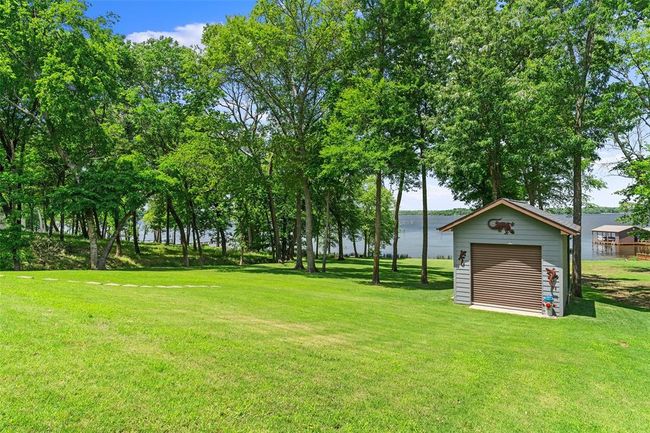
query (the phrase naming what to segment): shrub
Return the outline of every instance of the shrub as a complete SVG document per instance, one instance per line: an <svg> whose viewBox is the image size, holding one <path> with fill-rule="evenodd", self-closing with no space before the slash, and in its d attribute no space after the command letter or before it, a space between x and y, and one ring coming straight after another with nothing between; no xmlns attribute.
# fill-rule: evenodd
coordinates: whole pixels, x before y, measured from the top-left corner
<svg viewBox="0 0 650 433"><path fill-rule="evenodd" d="M34 266L47 269L57 267L57 263L61 262L65 254L65 244L59 240L45 236L35 236L32 240L30 246L30 260Z"/></svg>

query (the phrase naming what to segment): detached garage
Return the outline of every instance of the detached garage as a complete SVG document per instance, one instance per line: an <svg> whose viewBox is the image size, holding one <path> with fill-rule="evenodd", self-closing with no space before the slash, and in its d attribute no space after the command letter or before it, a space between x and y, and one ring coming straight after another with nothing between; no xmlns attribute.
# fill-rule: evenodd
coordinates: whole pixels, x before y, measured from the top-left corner
<svg viewBox="0 0 650 433"><path fill-rule="evenodd" d="M521 201L501 199L438 229L442 231L454 231L454 302L462 304L561 316L565 315L569 292L570 262L569 237L580 233L580 227L565 220Z"/></svg>

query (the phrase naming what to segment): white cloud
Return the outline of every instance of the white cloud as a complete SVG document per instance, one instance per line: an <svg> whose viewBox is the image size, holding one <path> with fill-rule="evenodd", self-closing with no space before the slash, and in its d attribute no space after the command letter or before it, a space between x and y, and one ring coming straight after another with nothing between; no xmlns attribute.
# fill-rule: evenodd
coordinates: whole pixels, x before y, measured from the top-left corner
<svg viewBox="0 0 650 433"><path fill-rule="evenodd" d="M205 23L193 23L175 27L173 31L154 31L150 30L141 32L135 32L126 36L127 40L138 43L146 41L150 39L156 39L162 37L168 37L172 38L182 45L190 47L195 46L201 46L201 39Z"/></svg>

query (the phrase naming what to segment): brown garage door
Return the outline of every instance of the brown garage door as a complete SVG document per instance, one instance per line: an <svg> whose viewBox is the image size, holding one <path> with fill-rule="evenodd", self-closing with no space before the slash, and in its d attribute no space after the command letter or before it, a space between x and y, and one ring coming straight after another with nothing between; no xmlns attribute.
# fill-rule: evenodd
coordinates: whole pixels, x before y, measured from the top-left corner
<svg viewBox="0 0 650 433"><path fill-rule="evenodd" d="M522 246L487 244L471 244L472 297L472 303L511 307L539 311L541 307L541 246Z"/></svg>

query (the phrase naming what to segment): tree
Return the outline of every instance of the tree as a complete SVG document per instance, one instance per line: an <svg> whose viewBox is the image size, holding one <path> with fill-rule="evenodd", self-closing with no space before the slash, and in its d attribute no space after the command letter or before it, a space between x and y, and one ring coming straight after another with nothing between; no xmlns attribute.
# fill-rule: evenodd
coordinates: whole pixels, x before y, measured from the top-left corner
<svg viewBox="0 0 650 433"><path fill-rule="evenodd" d="M133 139L133 144L144 154L148 155L149 162L152 167L162 166L184 143L191 134L187 134L192 116L210 104L213 93L209 91L205 95L203 90L198 90L203 81L211 79L211 75L202 76L197 54L189 48L183 47L170 38L160 38L128 46L133 60L133 75L128 93L128 103L127 120ZM167 219L172 218L180 233L184 265L189 267L189 239L192 231L185 231L191 224L184 216L195 215L191 210L185 179L181 178L181 171L172 169L168 163L164 170L168 176L177 176L164 193Z"/></svg>
<svg viewBox="0 0 650 433"><path fill-rule="evenodd" d="M607 109L604 114L609 116L610 121L615 127L612 137L614 143L621 151L623 158L616 167L617 171L631 180L630 185L622 191L626 199L620 204L626 213L625 219L632 225L643 227L650 226L650 164L648 158L650 150L650 30L644 22L637 19L647 15L648 10L633 10L628 15L632 21L625 25L617 38L614 53L617 60L611 65L612 77L617 81L610 88L605 97L607 101ZM642 237L645 233L639 233Z"/></svg>
<svg viewBox="0 0 650 433"><path fill-rule="evenodd" d="M0 142L2 149L0 156L0 182L5 186L0 193L0 202L7 226L4 230L4 245L8 246L15 270L20 268L20 251L28 244L22 227L24 187L29 181L29 170L40 161L34 147L37 142L46 145L38 151L47 154L47 142L52 139L52 125L64 117L66 123L73 123L83 111L85 124L91 123L96 127L96 112L89 111L90 106L100 107L114 74L116 42L105 27L107 23L104 18L90 19L84 16L85 6L81 1L44 0L37 2L3 2L0 6L0 100ZM57 138L71 133L56 130ZM24 165L29 160L32 166Z"/></svg>
<svg viewBox="0 0 650 433"><path fill-rule="evenodd" d="M399 198L404 184L401 180L405 178L408 186L408 177L417 166L422 200L422 245L420 282L428 285L428 210L427 179L431 169L429 159L435 143L439 138L439 126L434 120L441 109L440 99L436 93L442 86L448 73L447 59L439 54L445 51L440 48L440 36L435 29L440 10L440 2L431 0L386 1L390 18L390 29L389 42L392 46L389 52L393 79L397 81L403 86L407 97L410 128L404 134L403 139L412 140L412 152L402 152L401 159ZM393 271L398 270L396 262L400 200L398 198L395 213L395 228L393 258Z"/></svg>
<svg viewBox="0 0 650 433"><path fill-rule="evenodd" d="M324 112L323 98L326 85L338 68L338 58L341 50L346 18L351 10L346 0L295 0L289 1L259 0L248 17L230 17L226 24L209 26L205 32L203 40L207 47L207 56L213 66L224 73L232 80L241 84L270 115L270 119L281 132L284 142L283 152L295 163L294 170L300 179L305 208L307 267L308 272L316 272L313 244L313 210L311 181L315 176L313 167L318 153L319 144L318 135Z"/></svg>
<svg viewBox="0 0 650 433"><path fill-rule="evenodd" d="M621 28L629 25L629 14L632 2L610 2L597 0L550 2L554 9L548 12L556 16L552 21L556 41L545 58L547 80L560 84L561 91L553 102L561 114L559 127L564 129L568 136L566 151L571 163L572 173L573 223L582 225L584 174L596 157L596 150L602 146L612 131L612 126L608 120L605 96L611 84L612 63L617 58L613 54L615 41ZM572 285L574 295L580 297L582 293L581 238L578 234L573 240L573 262Z"/></svg>
<svg viewBox="0 0 650 433"><path fill-rule="evenodd" d="M31 133L38 131L39 152L43 154L56 154L65 166L69 179L78 195L77 204L82 204L90 243L91 268L97 265L97 228L90 185L84 184L83 179L94 166L98 158L106 154L111 144L104 126L112 99L117 95L119 68L118 64L120 40L112 34L104 18L91 19L84 16L85 4L78 1L61 1L52 0L35 3L3 2L2 44L11 55L3 55L3 80L11 80L1 87L10 91L3 95L3 106L17 114L20 126L19 141L4 134L8 152L6 160L12 173L19 177L23 168L14 164L16 150L25 151L25 141L35 137ZM5 213L11 210L15 237L20 238L21 224L18 218L22 205L12 198L5 198ZM19 183L17 191L21 190L20 180L16 179Z"/></svg>
<svg viewBox="0 0 650 433"><path fill-rule="evenodd" d="M361 227L365 237L369 237L374 233L375 227L375 212L377 191L376 190L375 178L371 176L366 179L361 186L359 197L359 204L361 211ZM395 200L390 190L382 186L380 190L381 202L381 236L379 244L373 238L372 247L372 255L375 256L376 251L381 252L381 249L389 244L391 240L391 230L394 225L393 212L395 204Z"/></svg>
<svg viewBox="0 0 650 433"><path fill-rule="evenodd" d="M251 160L257 172L258 177L266 192L273 236L272 251L275 261L283 261L280 243L280 232L277 215L276 202L273 191L275 155L272 148L270 125L264 120L268 113L260 109L259 105L239 82L225 82L223 86L223 95L220 104L230 116L231 120L235 123L234 134L230 134L230 142L235 150Z"/></svg>
<svg viewBox="0 0 650 433"><path fill-rule="evenodd" d="M323 151L323 155L327 162L326 168L331 171L343 169L347 174L374 175L375 206L374 211L374 249L373 284L380 284L379 269L380 246L385 229L382 224L382 205L383 173L390 172L390 163L394 157L404 151L404 143L401 139L400 132L406 104L398 86L388 80L371 78L356 78L355 86L347 88L342 92L329 126L330 142Z"/></svg>

